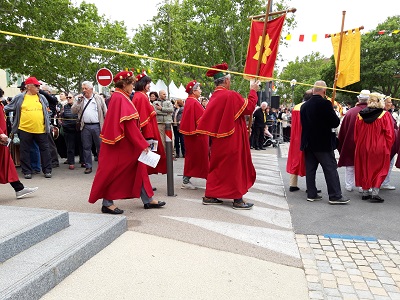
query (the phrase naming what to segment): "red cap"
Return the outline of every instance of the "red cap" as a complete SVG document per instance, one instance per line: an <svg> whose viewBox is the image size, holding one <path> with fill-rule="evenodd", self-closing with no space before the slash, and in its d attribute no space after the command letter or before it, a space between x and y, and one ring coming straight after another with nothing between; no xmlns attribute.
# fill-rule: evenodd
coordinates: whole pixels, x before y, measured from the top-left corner
<svg viewBox="0 0 400 300"><path fill-rule="evenodd" d="M144 77L147 76L145 73L141 73L143 74L140 74L136 76L136 80L139 81Z"/></svg>
<svg viewBox="0 0 400 300"><path fill-rule="evenodd" d="M41 83L34 77L30 77L25 80L25 85L32 84L37 85L41 85Z"/></svg>
<svg viewBox="0 0 400 300"><path fill-rule="evenodd" d="M122 71L118 73L117 73L113 79L114 83L118 82L118 81L126 78L129 77L133 76L133 72L129 71Z"/></svg>
<svg viewBox="0 0 400 300"><path fill-rule="evenodd" d="M224 62L224 63L216 65L210 68L217 69L221 70L220 71L216 70L209 70L206 72L206 76L210 77L214 77L214 79L217 79L225 76L229 74L228 72L222 72L228 70L228 64Z"/></svg>
<svg viewBox="0 0 400 300"><path fill-rule="evenodd" d="M186 85L186 90L185 90L187 94L188 92L188 95L191 91L196 85L197 84L199 85L196 80L194 80L190 82Z"/></svg>

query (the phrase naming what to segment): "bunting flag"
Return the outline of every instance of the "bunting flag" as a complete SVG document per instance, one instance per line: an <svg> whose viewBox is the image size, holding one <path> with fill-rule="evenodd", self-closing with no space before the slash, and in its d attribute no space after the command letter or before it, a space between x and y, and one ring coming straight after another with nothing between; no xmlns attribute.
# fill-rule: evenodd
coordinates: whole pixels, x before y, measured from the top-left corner
<svg viewBox="0 0 400 300"><path fill-rule="evenodd" d="M361 39L361 35L359 29L350 30L343 34L342 44L339 67L338 71L337 86L341 88L360 81L360 59ZM332 35L331 40L334 52L335 61L337 66L338 53L339 49L340 33Z"/></svg>
<svg viewBox="0 0 400 300"><path fill-rule="evenodd" d="M293 35L292 33L288 33L285 37L284 39L288 41L293 40L297 40L300 42L310 41L315 42L317 41L319 35L320 35L327 39L331 37L331 34L326 33L324 34L319 34L315 33L311 34L301 34ZM378 35L388 35L390 36L394 34L399 34L400 30L398 29L396 30L383 30L366 32L363 34L370 34L374 33ZM311 40L310 38L311 35Z"/></svg>
<svg viewBox="0 0 400 300"><path fill-rule="evenodd" d="M282 16L267 22L267 30L265 36L265 41L263 47L261 45L264 26L264 22L253 20L251 24L250 36L249 40L246 63L244 69L244 73L254 75L256 75L258 62L261 53L261 49L263 49L262 53L260 69L258 75L264 77L272 77L280 39L282 29L286 14ZM243 76L247 79L254 78L250 76Z"/></svg>

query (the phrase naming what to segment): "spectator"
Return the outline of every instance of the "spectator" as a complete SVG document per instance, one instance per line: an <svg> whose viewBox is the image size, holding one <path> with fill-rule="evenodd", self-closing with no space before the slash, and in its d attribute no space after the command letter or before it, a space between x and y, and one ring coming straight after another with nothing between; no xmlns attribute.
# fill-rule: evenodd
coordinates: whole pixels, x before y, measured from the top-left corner
<svg viewBox="0 0 400 300"><path fill-rule="evenodd" d="M83 161L82 148L80 135L80 131L77 129L78 115L73 113L71 109L74 103L74 98L71 92L66 98L68 102L63 107L60 114L61 116L63 132L64 132L64 137L67 149L67 162L70 170L75 170L75 153L77 147L79 150L79 161Z"/></svg>
<svg viewBox="0 0 400 300"><path fill-rule="evenodd" d="M165 123L172 123L172 114L174 109L173 105L171 101L167 99L167 94L165 90L160 90L159 93L159 99L154 101L152 103L155 109L157 116L157 121L162 143L165 150Z"/></svg>
<svg viewBox="0 0 400 300"><path fill-rule="evenodd" d="M77 114L80 125L82 146L83 150L83 158L86 168L83 174L90 174L92 171L92 155L91 151L93 143L95 146L97 155L99 154L100 148L100 132L103 125L107 110L105 102L101 96L93 93L93 84L87 80L82 83L82 96L79 96L77 102L73 104L71 111L73 114Z"/></svg>
<svg viewBox="0 0 400 300"><path fill-rule="evenodd" d="M266 126L267 122L267 109L268 105L266 102L262 102L259 108L254 111L253 116L254 120L253 124L254 144L254 149L257 150L265 150L267 149L263 146L264 142L264 130Z"/></svg>
<svg viewBox="0 0 400 300"><path fill-rule="evenodd" d="M42 170L46 178L52 178L52 173L51 160L50 156L48 134L50 134L50 120L48 114L48 103L46 99L39 91L41 83L34 77L30 77L25 80L26 92L16 95L10 103L5 107L5 111L13 111L15 115L14 118L12 130L13 133L18 133L20 140L20 158L22 171L26 179L31 179L33 171L31 166L30 151L34 140L38 144L40 151Z"/></svg>

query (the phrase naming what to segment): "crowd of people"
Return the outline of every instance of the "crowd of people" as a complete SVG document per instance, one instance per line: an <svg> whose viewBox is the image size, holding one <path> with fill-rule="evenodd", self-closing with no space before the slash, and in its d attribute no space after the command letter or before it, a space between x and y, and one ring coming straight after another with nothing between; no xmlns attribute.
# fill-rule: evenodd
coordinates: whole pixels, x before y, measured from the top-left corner
<svg viewBox="0 0 400 300"><path fill-rule="evenodd" d="M150 91L151 78L144 73L134 76L133 72L121 71L114 78L114 86L109 97L94 92L93 84L88 81L83 81L81 93L61 92L58 98L52 94L51 89L33 77L29 77L20 85L21 93L11 99L2 99L1 112L6 116L0 124L2 158L0 183L11 183L19 199L32 193L38 188L27 188L19 180L15 167L19 163L24 179L31 179L33 175L43 172L45 178L52 178L52 169L59 166L59 156L66 159L64 164L74 171L77 155L86 175L93 171L93 159L99 162L89 199L90 204L102 199L102 213L123 214L113 200L136 198L141 198L145 209L163 207L166 202L153 199L155 188L151 185L149 174L167 174L166 139L166 124L172 124L175 153L171 159L184 158L182 189L194 190L198 188L189 180L193 177L206 179L206 188L202 203L206 205L218 205L224 202L218 198L233 199L233 209L251 209L254 204L244 201L243 196L254 183L256 174L251 160L250 149L265 150L265 136L273 138L279 132L283 132L283 141L290 141L287 170L290 175L290 193L299 190L297 184L298 176L306 176L307 201L315 201L323 199L315 182L317 169L320 164L324 172L330 204L347 204L350 200L342 194L337 167L345 167L345 189L350 192L357 186L363 199L373 202L384 202L379 195L379 189L396 189L390 183L390 172L394 164L400 168L400 161L395 162L395 154L399 152L398 117L394 112L391 98L364 90L358 96L359 101L354 108L347 107L339 113L326 96L326 85L324 81L317 81L311 90L306 91L303 101L291 109L284 107L275 110L263 102L257 107L259 85L252 83L247 99L231 90L228 66L224 63L212 67L206 74L214 80L215 88L210 100L202 96L201 84L194 79L186 85L187 98L169 100L166 91ZM148 166L138 160L142 154L146 154L153 151L161 157L156 167ZM334 152L336 148L341 156L337 164Z"/></svg>
<svg viewBox="0 0 400 300"><path fill-rule="evenodd" d="M347 105L341 112L326 97L326 83L322 81L317 81L311 90L306 91L302 102L294 107L292 114L291 138L286 169L290 176L290 183L289 192L299 191L297 184L298 176L306 176L307 200L312 202L323 199L315 183L316 169L321 165L327 186L330 204L346 204L351 200L342 194L337 167L345 167L345 189L350 193L356 188L361 194L361 199L376 203L381 203L385 200L378 195L381 189L392 190L396 188L390 184L390 176L393 166L400 168L400 160L395 161L395 155L400 152L398 126L398 115L395 110L391 97L378 93L372 93L368 90L362 90L357 97L358 101L354 107ZM337 148L340 157L337 163L334 152Z"/></svg>
<svg viewBox="0 0 400 300"><path fill-rule="evenodd" d="M153 199L155 188L151 185L149 174L166 174L167 170L165 145L166 135L166 124L170 123L173 128L175 148L172 159L184 158L184 173L181 189L198 189L189 180L193 177L207 179L207 184L202 203L208 205L224 203L219 198L233 199L233 209L250 209L253 205L242 198L255 181L255 170L251 161L250 145L244 141L249 139L245 117L254 111L257 100L258 84L253 84L250 89L249 97L245 98L230 89L230 75L226 63L212 67L206 75L213 78L216 87L210 101L201 95L200 83L194 80L186 84L187 99L168 100L166 91L150 91L151 78L144 73L134 76L133 72L123 71L115 75L110 97L94 92L93 85L89 80L82 82L81 93L61 92L57 98L48 86L43 84L34 77L29 77L19 87L22 92L5 103L4 112L8 115L1 127L1 143L6 145L11 138L11 149L3 146L4 156L9 156L7 164L1 167L2 174L1 183L11 183L19 198L33 192L38 188L25 188L16 176L15 165L20 165L24 178L29 179L42 172L45 178L52 178L52 168L60 166L58 157L65 158L64 164L71 170L75 170L76 155L85 175L93 172L93 159L99 162L89 198L91 204L102 198L101 212L112 214L124 213L115 205L114 200L136 198L141 198L145 209L163 207L166 202ZM161 158L155 168L138 161L139 156L150 151L156 152ZM226 157L234 158L238 162L235 172L246 176L237 176L232 173L232 165ZM232 102L230 106L222 105L227 101Z"/></svg>

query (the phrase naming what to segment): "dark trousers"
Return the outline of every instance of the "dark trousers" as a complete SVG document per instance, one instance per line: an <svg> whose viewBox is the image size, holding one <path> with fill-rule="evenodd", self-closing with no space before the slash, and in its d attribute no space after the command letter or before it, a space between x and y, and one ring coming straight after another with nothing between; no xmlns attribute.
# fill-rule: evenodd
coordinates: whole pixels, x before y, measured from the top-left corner
<svg viewBox="0 0 400 300"><path fill-rule="evenodd" d="M39 147L41 159L41 165L43 173L51 173L52 169L51 164L51 160L49 148L48 134L46 133L40 134L30 133L20 130L19 129L20 145L20 156L21 166L23 174L32 174L33 172L31 165L30 150L33 144L33 141L35 141Z"/></svg>
<svg viewBox="0 0 400 300"><path fill-rule="evenodd" d="M94 143L97 151L97 155L99 155L100 149L100 125L98 124L93 124L89 125L85 124L81 132L81 138L83 151L83 155L84 163L86 164L86 168L92 168L92 151L91 153L92 146L93 141Z"/></svg>
<svg viewBox="0 0 400 300"><path fill-rule="evenodd" d="M185 156L184 135L179 132L179 127L177 126L173 126L174 136L174 143L175 147L176 157L179 157L181 152L183 157Z"/></svg>
<svg viewBox="0 0 400 300"><path fill-rule="evenodd" d="M83 161L82 152L81 140L80 136L80 132L75 131L77 130L72 130L64 129L64 137L66 145L67 151L67 161L69 165L74 165L75 163L75 154L76 146L80 147L79 148L79 157L80 157L79 161Z"/></svg>
<svg viewBox="0 0 400 300"><path fill-rule="evenodd" d="M55 167L59 166L59 162L57 148L54 141L53 137L51 133L49 133L47 134L48 138L49 149L51 160L51 164L54 168Z"/></svg>
<svg viewBox="0 0 400 300"><path fill-rule="evenodd" d="M15 191L16 192L18 192L24 189L24 185L18 180L19 181L11 182L10 183L10 184L13 188Z"/></svg>
<svg viewBox="0 0 400 300"><path fill-rule="evenodd" d="M316 179L316 173L319 163L323 170L328 190L329 199L338 199L342 197L340 182L339 176L337 170L337 163L335 158L334 151L326 152L315 152L309 149L305 149L306 176L307 196L310 198L314 198L317 196Z"/></svg>
<svg viewBox="0 0 400 300"><path fill-rule="evenodd" d="M255 148L260 148L260 150L263 146L264 138L264 127L254 127L254 144Z"/></svg>

